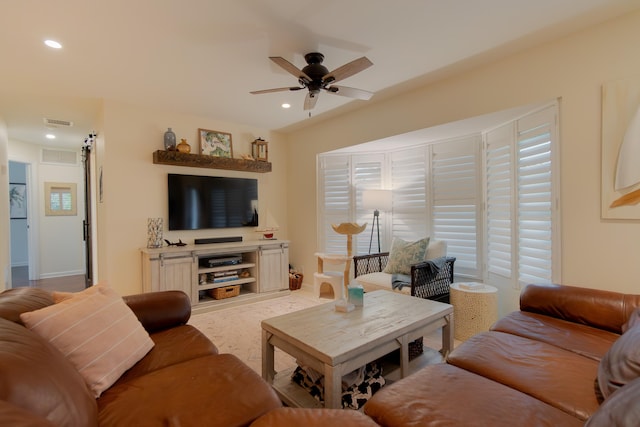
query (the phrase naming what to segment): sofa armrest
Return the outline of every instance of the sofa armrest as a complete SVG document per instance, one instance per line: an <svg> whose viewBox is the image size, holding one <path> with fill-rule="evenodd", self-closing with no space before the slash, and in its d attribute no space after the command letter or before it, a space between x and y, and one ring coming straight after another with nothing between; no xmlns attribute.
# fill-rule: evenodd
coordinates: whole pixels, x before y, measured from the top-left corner
<svg viewBox="0 0 640 427"><path fill-rule="evenodd" d="M14 405L11 403L6 401L0 400L0 425L9 426L34 427L55 427L55 424L49 421L45 418Z"/></svg>
<svg viewBox="0 0 640 427"><path fill-rule="evenodd" d="M617 333L622 333L622 326L628 319L634 309L640 306L640 295L624 294L610 291L555 284L549 285L530 284L523 289L520 296L520 310L541 314Z"/></svg>
<svg viewBox="0 0 640 427"><path fill-rule="evenodd" d="M144 327L149 332L153 332L181 325L186 324L190 317L191 313L191 303L189 298L186 293L176 290L171 290L130 295L123 297L124 301L132 310Z"/></svg>

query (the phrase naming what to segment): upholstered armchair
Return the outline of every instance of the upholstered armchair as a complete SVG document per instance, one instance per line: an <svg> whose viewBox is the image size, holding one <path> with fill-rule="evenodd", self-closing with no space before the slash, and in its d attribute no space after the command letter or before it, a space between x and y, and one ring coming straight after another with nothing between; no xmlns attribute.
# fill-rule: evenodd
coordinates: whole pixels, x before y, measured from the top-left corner
<svg viewBox="0 0 640 427"><path fill-rule="evenodd" d="M455 257L446 257L446 242L434 240L429 243L425 260L411 265L409 275L384 273L389 260L389 252L383 252L374 254L354 256L354 276L356 281L363 286L365 291L371 291L381 289L392 290L410 294L417 297L449 303L450 286L453 282Z"/></svg>

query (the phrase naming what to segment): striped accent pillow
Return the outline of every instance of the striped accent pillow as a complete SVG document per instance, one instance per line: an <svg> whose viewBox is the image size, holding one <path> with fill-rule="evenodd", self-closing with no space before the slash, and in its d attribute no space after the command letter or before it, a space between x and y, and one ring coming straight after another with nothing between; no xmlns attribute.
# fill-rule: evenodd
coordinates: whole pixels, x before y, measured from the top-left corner
<svg viewBox="0 0 640 427"><path fill-rule="evenodd" d="M106 286L96 285L57 304L34 311L21 314L21 319L26 327L50 342L74 365L97 398L117 380L126 371L146 355L155 345L135 315L114 290Z"/></svg>

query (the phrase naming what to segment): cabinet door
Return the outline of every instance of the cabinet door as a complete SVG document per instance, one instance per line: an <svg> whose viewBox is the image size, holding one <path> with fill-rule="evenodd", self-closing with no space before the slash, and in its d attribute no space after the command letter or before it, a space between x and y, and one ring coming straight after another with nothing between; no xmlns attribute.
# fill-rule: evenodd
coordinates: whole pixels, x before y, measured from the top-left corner
<svg viewBox="0 0 640 427"><path fill-rule="evenodd" d="M194 295L194 278L196 266L193 257L168 258L160 259L159 283L158 290L180 290L184 292L190 297L192 305L196 305L198 301L197 288Z"/></svg>
<svg viewBox="0 0 640 427"><path fill-rule="evenodd" d="M288 289L288 246L284 244L276 246L264 247L259 250L259 287L260 293Z"/></svg>

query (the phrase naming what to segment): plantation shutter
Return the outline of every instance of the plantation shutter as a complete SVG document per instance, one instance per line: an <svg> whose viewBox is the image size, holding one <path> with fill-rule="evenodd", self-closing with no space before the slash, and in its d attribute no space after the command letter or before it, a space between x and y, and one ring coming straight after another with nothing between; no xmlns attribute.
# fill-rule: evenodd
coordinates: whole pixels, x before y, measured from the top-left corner
<svg viewBox="0 0 640 427"><path fill-rule="evenodd" d="M373 226L373 211L362 209L362 194L364 190L371 189L384 189L383 175L384 154L372 154L370 155L356 155L352 157L353 170L352 173L355 192L356 209L355 216L352 221L360 225L367 223L366 229L361 233L353 236L353 250L354 254L367 254L369 251L369 245L371 240L371 253L377 253L378 243L377 232L371 233ZM386 229L384 217L390 213L380 212L380 233L381 247L384 240ZM344 237L343 251L346 252L346 237Z"/></svg>
<svg viewBox="0 0 640 427"><path fill-rule="evenodd" d="M530 283L550 283L558 273L554 263L558 261L554 253L557 236L557 210L554 206L556 181L553 172L553 156L555 144L557 105L535 113L486 134L486 182L487 282L498 286L520 289L522 285Z"/></svg>
<svg viewBox="0 0 640 427"><path fill-rule="evenodd" d="M481 270L478 255L481 249L479 231L481 182L480 177L480 136L474 136L456 140L433 144L431 157L432 197L432 238L447 241L447 255L457 257L455 268L457 274L468 275L472 277L478 277Z"/></svg>
<svg viewBox="0 0 640 427"><path fill-rule="evenodd" d="M318 233L319 251L327 253L346 253L346 244L341 236L334 232L331 225L350 221L351 204L350 183L350 164L348 156L324 156L320 158L318 172L319 177L318 181L319 187L318 196L319 226Z"/></svg>
<svg viewBox="0 0 640 427"><path fill-rule="evenodd" d="M513 149L512 151L515 129L514 122L487 133L485 158L486 170L486 206L487 272L488 282L503 288L513 287L512 278L513 263L512 252L513 248L512 241L514 234L513 226L514 206Z"/></svg>
<svg viewBox="0 0 640 427"><path fill-rule="evenodd" d="M391 185L393 189L393 211L391 229L392 237L398 237L407 241L414 241L429 235L429 220L427 198L428 148L424 146L417 148L393 153L391 163Z"/></svg>
<svg viewBox="0 0 640 427"><path fill-rule="evenodd" d="M519 269L518 280L520 284L535 283L550 283L552 279L552 253L553 235L552 220L553 216L552 155L552 144L555 133L555 108L550 108L517 121L517 165L518 253L518 265Z"/></svg>

